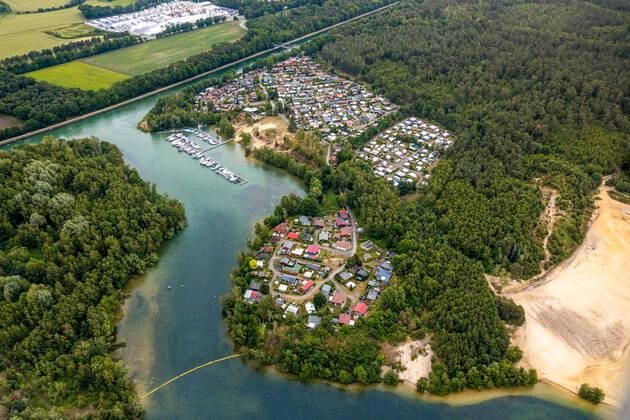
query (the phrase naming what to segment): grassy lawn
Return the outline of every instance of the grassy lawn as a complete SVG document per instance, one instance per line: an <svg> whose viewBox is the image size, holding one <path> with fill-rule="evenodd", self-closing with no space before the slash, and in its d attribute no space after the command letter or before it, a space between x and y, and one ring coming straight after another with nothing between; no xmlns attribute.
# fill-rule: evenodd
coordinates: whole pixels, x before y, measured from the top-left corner
<svg viewBox="0 0 630 420"><path fill-rule="evenodd" d="M69 2L68 0L2 0L10 6L12 11L35 11L41 8L58 7L63 5Z"/></svg>
<svg viewBox="0 0 630 420"><path fill-rule="evenodd" d="M47 31L54 31L58 28L67 27L72 24L82 23L84 19L76 7L57 11L23 15L10 14L0 18L0 59L19 54L24 54L30 51L48 48L78 40L76 39L61 39L45 33Z"/></svg>
<svg viewBox="0 0 630 420"><path fill-rule="evenodd" d="M96 90L102 88L106 88L119 81L126 79L126 75L115 72L78 61L74 61L56 66L46 68L25 74L27 76L32 77L38 80L45 81L62 86L70 88L78 88L86 90Z"/></svg>
<svg viewBox="0 0 630 420"><path fill-rule="evenodd" d="M228 22L201 29L156 40L90 57L82 60L83 62L128 75L137 75L168 66L170 64L210 49L214 44L230 41L235 41L241 38L245 31L240 27L238 22Z"/></svg>

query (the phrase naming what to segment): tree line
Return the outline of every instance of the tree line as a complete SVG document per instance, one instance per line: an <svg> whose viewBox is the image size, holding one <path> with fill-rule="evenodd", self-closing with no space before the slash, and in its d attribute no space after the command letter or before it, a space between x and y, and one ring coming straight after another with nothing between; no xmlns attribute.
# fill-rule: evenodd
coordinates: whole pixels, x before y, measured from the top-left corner
<svg viewBox="0 0 630 420"><path fill-rule="evenodd" d="M159 4L167 2L172 0L137 0L131 4L112 6L106 5L102 6L100 5L82 4L79 6L79 10L86 19L96 19L120 14L131 13L159 5Z"/></svg>
<svg viewBox="0 0 630 420"><path fill-rule="evenodd" d="M74 7L82 4L87 0L70 0L69 2L62 5L43 8L39 8L35 10L15 11L14 14L31 14L49 12ZM11 10L9 7L9 11Z"/></svg>
<svg viewBox="0 0 630 420"><path fill-rule="evenodd" d="M0 379L0 403L8 406L8 418L62 418L68 416L67 407L86 409L98 418L126 419L141 417L142 411L126 368L117 351L116 328L120 307L124 298L123 288L129 279L142 273L158 261L158 253L162 245L185 226L184 209L180 203L157 192L156 187L142 180L136 170L125 165L120 151L113 145L93 139L62 141L47 137L41 144L20 146L8 151L0 151L0 323L0 370L5 373Z"/></svg>
<svg viewBox="0 0 630 420"><path fill-rule="evenodd" d="M100 37L95 37L85 40L77 41L37 51L32 51L26 54L6 58L0 61L0 68L15 74L21 74L83 58L113 50L137 44L143 41L140 37L135 36L124 33L107 33Z"/></svg>
<svg viewBox="0 0 630 420"><path fill-rule="evenodd" d="M266 14L270 14L297 7L311 4L321 6L324 2L324 0L279 0L268 2L261 2L257 0L220 0L214 3L218 5L238 10L240 14L249 19L262 16Z"/></svg>
<svg viewBox="0 0 630 420"><path fill-rule="evenodd" d="M193 23L192 22L188 22L170 25L163 31L156 35L157 38L161 38L183 32L187 32L196 29L202 28L223 22L225 22L226 18L225 16L217 16L215 17L211 17L199 19Z"/></svg>

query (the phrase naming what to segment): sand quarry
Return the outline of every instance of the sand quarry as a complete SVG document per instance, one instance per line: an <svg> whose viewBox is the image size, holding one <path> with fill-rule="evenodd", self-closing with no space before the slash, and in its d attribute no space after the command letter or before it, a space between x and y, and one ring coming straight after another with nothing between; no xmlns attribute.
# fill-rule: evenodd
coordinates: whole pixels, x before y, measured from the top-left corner
<svg viewBox="0 0 630 420"><path fill-rule="evenodd" d="M606 187L602 187L596 201L598 208L595 212L591 226L583 243L569 259L549 272L536 284L517 292L507 294L524 307L526 314L526 324L515 331L512 341L524 351L523 366L536 368L540 378L575 392L582 383L588 383L602 388L606 393L606 402L616 407L621 407L629 390L625 389L630 365L630 207L610 198Z"/></svg>

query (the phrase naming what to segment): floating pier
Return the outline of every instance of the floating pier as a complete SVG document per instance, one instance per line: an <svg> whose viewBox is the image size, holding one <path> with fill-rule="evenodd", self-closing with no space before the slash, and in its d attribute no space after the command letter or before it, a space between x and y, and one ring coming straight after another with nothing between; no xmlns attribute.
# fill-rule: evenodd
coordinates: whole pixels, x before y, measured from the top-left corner
<svg viewBox="0 0 630 420"><path fill-rule="evenodd" d="M180 152L184 152L196 160L199 160L201 165L220 175L230 182L236 184L245 185L248 181L231 170L222 165L215 160L205 155L205 153L215 148L232 141L219 142L211 136L196 129L187 129L174 132L167 137L167 141ZM183 132L188 132L193 134L208 143L213 145L204 151L201 146L196 142L188 138Z"/></svg>

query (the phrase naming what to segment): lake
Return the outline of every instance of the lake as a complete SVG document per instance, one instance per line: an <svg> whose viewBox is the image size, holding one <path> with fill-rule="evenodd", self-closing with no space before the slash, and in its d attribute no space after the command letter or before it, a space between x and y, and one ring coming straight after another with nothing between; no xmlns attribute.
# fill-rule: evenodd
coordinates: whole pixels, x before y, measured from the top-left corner
<svg viewBox="0 0 630 420"><path fill-rule="evenodd" d="M159 190L181 201L185 206L188 224L185 230L165 246L158 265L128 285L131 296L125 306L125 314L119 325L119 340L128 343L122 352L140 392L150 389L177 374L205 362L232 354L233 348L222 319L220 299L230 288L229 274L239 254L253 234L253 226L273 209L285 193L305 193L301 182L288 174L245 158L239 145L229 144L213 150L209 155L249 181L246 185L236 186L204 168L185 154L179 153L166 142L164 134L145 134L136 129L136 125L157 100L156 96L54 131L48 135L67 138L93 136L114 143L121 149L128 164L136 168L144 179L156 184ZM395 414L399 418L526 419L576 419L593 418L592 414L575 407L575 400L557 392L550 398L561 400L562 404L530 395L497 398L471 405L448 405L442 402L429 402L410 393L396 393L377 387L356 391L343 389L320 383L302 383L279 375L260 372L238 359L233 359L200 370L158 391L144 401L148 419L299 418L387 418ZM27 141L38 142L43 135Z"/></svg>

